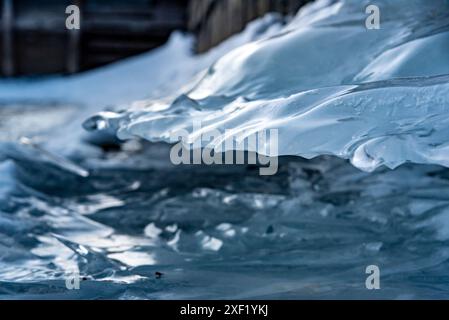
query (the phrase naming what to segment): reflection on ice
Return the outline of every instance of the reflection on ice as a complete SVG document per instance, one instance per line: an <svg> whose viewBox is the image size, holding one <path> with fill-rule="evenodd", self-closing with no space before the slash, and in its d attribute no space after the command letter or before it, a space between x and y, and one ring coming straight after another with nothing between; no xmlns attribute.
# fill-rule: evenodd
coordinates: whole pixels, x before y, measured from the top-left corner
<svg viewBox="0 0 449 320"><path fill-rule="evenodd" d="M103 288L114 297L143 298L215 298L235 296L242 298L269 297L368 297L362 280L365 266L375 263L381 266L384 277L381 297L398 298L405 292L413 297L438 297L439 288L422 289L428 278L440 279L445 276L449 252L446 248L447 231L443 224L449 201L444 190L449 190L448 169L430 166L405 165L395 170L378 170L371 174L360 172L345 161L326 157L313 160L282 158L279 176L262 177L253 169L222 175L210 168L184 167L178 168L174 178L172 170L142 171L132 168L135 158L121 165L122 169L96 168L87 183L99 187L89 190L82 198L75 190L50 199L39 191L20 187L10 190L6 195L8 200L1 202L1 242L3 249L1 276L3 288L21 283L30 289L15 297L31 297L33 283L53 282L56 287L40 288L47 297L70 297L71 292L56 290L58 281L63 285L67 270L77 270L84 279L79 293L83 298L95 297ZM141 187L118 193L122 186L138 180ZM110 196L122 205L98 206L99 198L110 202ZM76 207L90 209L88 216L79 214ZM104 179L117 182L106 186L97 183ZM197 178L193 184L185 184L193 175ZM207 289L213 280L214 294ZM155 277L156 272L164 273L163 277Z"/></svg>

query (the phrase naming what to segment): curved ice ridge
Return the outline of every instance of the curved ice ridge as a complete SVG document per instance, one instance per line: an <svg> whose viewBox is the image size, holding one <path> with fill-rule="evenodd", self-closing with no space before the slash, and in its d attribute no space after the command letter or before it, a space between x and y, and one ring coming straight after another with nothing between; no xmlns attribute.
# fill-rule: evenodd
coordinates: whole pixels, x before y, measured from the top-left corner
<svg viewBox="0 0 449 320"><path fill-rule="evenodd" d="M406 162L438 164L449 167L449 50L449 4L446 0L376 1L382 16L380 30L367 30L365 25L367 1L344 0L336 1L320 0L302 9L291 23L274 36L239 47L224 56L211 66L200 80L171 103L148 101L146 107L136 108L120 114L99 114L87 124L94 128L93 122L104 121L116 130L119 137L124 139L137 136L153 141L168 141L171 133L183 129L191 133L185 143L190 145L206 132L231 130L234 136L243 138L250 133L270 129L279 129L279 151L269 156L294 155L310 158L324 154L334 155L350 160L353 165L365 171L371 171L382 165L394 168ZM225 134L213 140L213 146L221 150L227 150L223 144L226 138ZM194 121L201 121L202 127L200 132L191 131Z"/></svg>

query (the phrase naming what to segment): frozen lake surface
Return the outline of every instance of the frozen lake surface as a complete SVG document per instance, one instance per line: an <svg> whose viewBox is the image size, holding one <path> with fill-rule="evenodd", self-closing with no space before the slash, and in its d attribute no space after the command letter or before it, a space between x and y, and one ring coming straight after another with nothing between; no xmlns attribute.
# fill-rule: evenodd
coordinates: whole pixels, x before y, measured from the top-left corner
<svg viewBox="0 0 449 320"><path fill-rule="evenodd" d="M202 56L191 55L192 38L176 32L165 46L155 51L106 68L68 78L0 80L0 298L39 299L275 299L322 298L403 299L448 298L449 253L449 124L447 114L449 107L449 7L446 1L378 1L383 16L381 30L366 30L364 4L360 0L320 1L305 7L287 26L280 25L280 16L269 15L251 24L245 31ZM182 128L190 131L192 119L202 120L211 129L232 129L243 135L246 129L280 129L279 170L275 176L260 176L257 166L192 165L174 166L169 161L170 146L164 142L170 130ZM381 290L367 290L365 268L377 264L381 273ZM80 276L80 290L67 290L66 280ZM124 143L115 138L116 132L120 138L132 138ZM85 132L82 124L97 131Z"/></svg>

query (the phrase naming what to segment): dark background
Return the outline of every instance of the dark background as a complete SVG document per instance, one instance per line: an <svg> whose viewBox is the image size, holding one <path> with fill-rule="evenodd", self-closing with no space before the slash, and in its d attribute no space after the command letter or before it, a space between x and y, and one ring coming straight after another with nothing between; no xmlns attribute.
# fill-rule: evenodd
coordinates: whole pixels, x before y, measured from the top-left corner
<svg viewBox="0 0 449 320"><path fill-rule="evenodd" d="M195 34L197 40L195 50L199 53L206 51L230 36L242 30L248 22L268 12L279 12L284 15L295 13L308 0L126 0L0 0L1 11L0 36L0 46L1 76L15 76L60 73L74 73L100 66L156 48L166 42L170 34L175 30L188 31ZM71 4L79 5L81 13L81 30L66 30L65 23L67 16L64 9Z"/></svg>

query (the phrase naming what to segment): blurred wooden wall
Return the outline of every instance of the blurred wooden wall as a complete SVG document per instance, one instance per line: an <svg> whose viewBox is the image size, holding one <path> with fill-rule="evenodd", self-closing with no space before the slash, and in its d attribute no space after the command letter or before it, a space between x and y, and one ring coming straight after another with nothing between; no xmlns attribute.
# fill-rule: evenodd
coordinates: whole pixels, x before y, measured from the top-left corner
<svg viewBox="0 0 449 320"><path fill-rule="evenodd" d="M188 28L197 35L197 52L203 52L215 46L230 36L243 30L247 23L269 12L279 12L283 14L295 14L301 6L311 0L191 0L188 9Z"/></svg>
<svg viewBox="0 0 449 320"><path fill-rule="evenodd" d="M241 31L248 22L271 11L294 14L307 0L126 0L0 0L0 76L37 75L55 73L73 73L93 68L153 49L163 44L174 30L190 30L197 35L197 52L204 52L230 36ZM65 7L71 4L79 5L81 13L81 30L67 30L65 26Z"/></svg>
<svg viewBox="0 0 449 320"><path fill-rule="evenodd" d="M24 0L0 0L0 76L9 76L36 75L58 73L73 73L97 67L150 50L164 44L174 30L186 30L187 14L187 0ZM78 5L81 12L81 30L67 30L65 24L67 16L65 12L67 5Z"/></svg>

